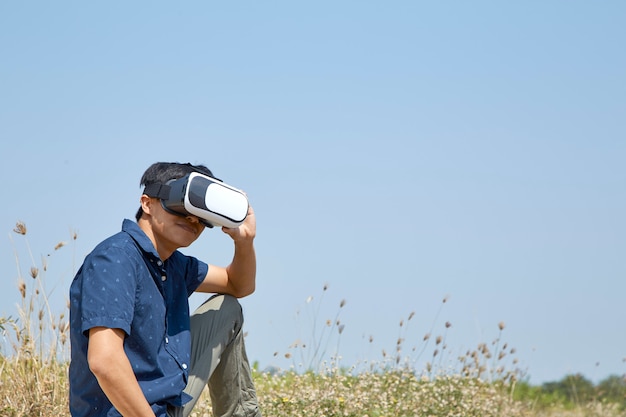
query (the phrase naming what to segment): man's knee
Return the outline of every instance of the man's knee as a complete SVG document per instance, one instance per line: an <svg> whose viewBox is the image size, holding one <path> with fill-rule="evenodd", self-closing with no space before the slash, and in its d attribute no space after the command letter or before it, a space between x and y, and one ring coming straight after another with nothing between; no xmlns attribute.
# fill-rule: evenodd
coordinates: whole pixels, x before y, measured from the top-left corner
<svg viewBox="0 0 626 417"><path fill-rule="evenodd" d="M226 315L235 319L242 324L243 320L243 312L242 307L237 298L233 296L225 294L219 294L213 297L221 299L221 305L220 310Z"/></svg>
<svg viewBox="0 0 626 417"><path fill-rule="evenodd" d="M237 298L233 296L225 294L218 294L211 297L200 306L196 310L192 315L192 322L198 320L202 317L211 318L211 320L217 319L223 322L234 322L237 327L241 327L243 320L243 314L242 307Z"/></svg>

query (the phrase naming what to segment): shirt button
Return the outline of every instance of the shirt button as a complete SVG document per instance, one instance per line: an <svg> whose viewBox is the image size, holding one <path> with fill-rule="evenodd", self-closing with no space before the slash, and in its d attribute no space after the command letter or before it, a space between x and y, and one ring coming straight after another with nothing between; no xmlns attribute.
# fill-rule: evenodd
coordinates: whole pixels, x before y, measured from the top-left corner
<svg viewBox="0 0 626 417"><path fill-rule="evenodd" d="M162 275L164 276L161 276L161 280L164 281L166 281L167 278L166 275Z"/></svg>
<svg viewBox="0 0 626 417"><path fill-rule="evenodd" d="M160 266L164 263L160 260L158 260L157 263L158 266Z"/></svg>
<svg viewBox="0 0 626 417"><path fill-rule="evenodd" d="M169 340L167 336L165 339L165 343L168 344L169 342Z"/></svg>
<svg viewBox="0 0 626 417"><path fill-rule="evenodd" d="M187 364L184 363L180 366L182 366L182 368L186 370L187 368Z"/></svg>

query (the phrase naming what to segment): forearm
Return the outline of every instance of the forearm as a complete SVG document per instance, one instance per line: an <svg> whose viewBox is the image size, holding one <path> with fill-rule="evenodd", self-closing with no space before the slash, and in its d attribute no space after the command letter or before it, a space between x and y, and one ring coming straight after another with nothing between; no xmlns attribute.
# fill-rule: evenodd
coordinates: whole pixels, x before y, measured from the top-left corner
<svg viewBox="0 0 626 417"><path fill-rule="evenodd" d="M254 292L256 285L256 254L252 239L235 242L235 249L233 259L231 263L227 268L229 284L232 288L235 296L242 297L248 295Z"/></svg>
<svg viewBox="0 0 626 417"><path fill-rule="evenodd" d="M154 417L154 413L146 399L138 383L128 360L115 360L106 364L103 369L95 375L100 386L115 408L125 417Z"/></svg>
<svg viewBox="0 0 626 417"><path fill-rule="evenodd" d="M125 417L154 417L154 414L141 389L128 359L122 347L123 334L120 330L99 328L90 330L90 341L88 351L88 362L91 371L95 376L104 393L117 410Z"/></svg>

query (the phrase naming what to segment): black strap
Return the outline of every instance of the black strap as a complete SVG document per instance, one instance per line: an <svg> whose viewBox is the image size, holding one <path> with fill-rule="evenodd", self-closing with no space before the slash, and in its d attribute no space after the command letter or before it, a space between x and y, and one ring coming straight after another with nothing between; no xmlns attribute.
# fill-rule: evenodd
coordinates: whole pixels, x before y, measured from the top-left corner
<svg viewBox="0 0 626 417"><path fill-rule="evenodd" d="M165 184L150 184L144 188L143 194L145 194L151 197L159 198L165 200L169 198L170 191L171 187Z"/></svg>

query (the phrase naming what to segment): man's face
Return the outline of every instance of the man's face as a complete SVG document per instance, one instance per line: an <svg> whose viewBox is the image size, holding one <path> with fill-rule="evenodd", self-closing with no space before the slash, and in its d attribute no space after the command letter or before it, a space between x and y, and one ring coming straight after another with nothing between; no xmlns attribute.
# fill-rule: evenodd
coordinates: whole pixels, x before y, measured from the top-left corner
<svg viewBox="0 0 626 417"><path fill-rule="evenodd" d="M196 216L190 215L184 217L167 212L162 206L160 200L156 198L150 198L150 222L154 238L159 245L165 245L168 250L175 250L182 247L187 247L199 237L205 228Z"/></svg>

